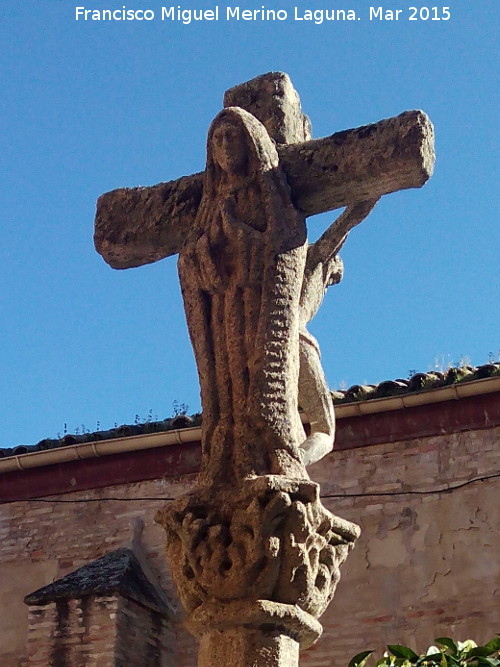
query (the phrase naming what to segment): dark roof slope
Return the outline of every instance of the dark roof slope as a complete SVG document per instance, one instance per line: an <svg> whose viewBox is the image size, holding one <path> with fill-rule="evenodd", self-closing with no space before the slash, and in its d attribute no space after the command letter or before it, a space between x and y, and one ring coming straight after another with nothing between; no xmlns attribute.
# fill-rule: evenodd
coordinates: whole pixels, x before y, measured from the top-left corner
<svg viewBox="0 0 500 667"><path fill-rule="evenodd" d="M165 595L155 586L151 582L144 573L138 560L132 551L127 548L120 548L86 565L50 584L33 592L24 598L24 602L29 605L45 605L55 601L73 599L78 599L93 595L101 596L116 593L133 600L164 615L168 615L172 613Z"/></svg>

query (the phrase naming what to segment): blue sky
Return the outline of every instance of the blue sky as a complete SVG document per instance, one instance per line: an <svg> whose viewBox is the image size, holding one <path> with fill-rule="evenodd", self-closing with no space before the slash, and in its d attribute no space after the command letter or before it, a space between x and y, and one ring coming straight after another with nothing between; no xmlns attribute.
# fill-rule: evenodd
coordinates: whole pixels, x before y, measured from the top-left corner
<svg viewBox="0 0 500 667"><path fill-rule="evenodd" d="M118 187L154 184L204 168L206 132L227 88L270 70L288 71L311 119L316 137L420 108L426 111L435 125L437 158L435 174L424 188L386 196L367 220L351 233L343 252L345 281L332 288L311 327L321 344L325 369L332 388L407 376L410 369L425 371L466 357L478 365L500 349L499 321L498 124L498 4L492 0L449 0L450 21L408 21L408 6L423 7L424 2L387 2L384 8L404 10L398 22L368 21L368 2L357 0L332 6L358 11L361 21L313 23L293 20L293 0L278 0L263 6L288 10L291 19L280 23L224 21L200 23L75 21L75 7L150 9L160 16L162 3L151 0L136 2L52 0L2 0L0 15L1 136L0 141L2 192L0 255L2 259L0 375L0 446L34 443L67 430L106 428L154 415L163 418L172 415L174 401L188 404L190 413L199 410L197 377L184 319L174 257L134 270L114 271L95 252L92 241L95 200L101 193ZM335 214L309 220L310 238L314 239ZM296 0L299 10L333 7L318 0ZM181 7L212 9L214 0L192 0ZM251 0L241 8L260 8L262 3Z"/></svg>

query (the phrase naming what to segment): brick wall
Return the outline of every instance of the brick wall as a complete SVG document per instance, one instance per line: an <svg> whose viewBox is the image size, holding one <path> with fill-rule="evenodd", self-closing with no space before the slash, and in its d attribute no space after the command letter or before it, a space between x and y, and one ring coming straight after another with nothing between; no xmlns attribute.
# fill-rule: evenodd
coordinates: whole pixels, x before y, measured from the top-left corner
<svg viewBox="0 0 500 667"><path fill-rule="evenodd" d="M174 653L175 636L167 620L158 613L141 605L130 599L121 597L118 611L119 619L115 658L115 667L175 667L173 659Z"/></svg>
<svg viewBox="0 0 500 667"><path fill-rule="evenodd" d="M310 667L347 664L347 658L364 649L378 649L380 657L387 643L402 643L421 650L426 649L436 637L451 635L460 639L473 638L480 642L491 639L500 629L500 485L498 477L464 486L448 492L435 493L440 489L480 477L486 477L500 473L500 427L487 430L429 437L341 452L334 457L328 470L317 465L313 472L315 479L321 483L323 496L333 495L340 490L361 496L343 500L324 498L325 505L332 511L359 524L363 535L344 565L343 577L336 596L324 619L324 635L318 644L303 655L302 665ZM412 490L425 491L422 495L404 494Z"/></svg>
<svg viewBox="0 0 500 667"><path fill-rule="evenodd" d="M27 660L22 662L29 667L158 667L175 667L173 662L175 636L168 620L157 612L118 594L107 596L89 596L82 599L61 600L44 605L30 606L28 617L28 633Z"/></svg>
<svg viewBox="0 0 500 667"><path fill-rule="evenodd" d="M311 476L320 483L324 504L332 511L361 525L362 537L344 565L336 597L323 617L324 635L316 645L302 654L301 664L308 667L346 666L349 657L365 648L382 649L386 643L405 643L423 650L437 636L450 635L482 641L492 637L500 628L500 532L499 473L500 427L485 417L484 427L470 431L463 425L454 432L441 434L436 426L434 434L413 438L410 433L394 441L379 442L381 432L373 415L371 428L377 444L371 444L364 425L354 448L338 450L311 469ZM175 595L163 557L164 534L153 517L163 501L144 498L173 498L188 490L193 482L193 475L176 476L174 467L163 478L54 495L54 499L79 502L45 504L35 500L0 506L0 664L4 667L26 665L27 608L22 601L25 594L118 547L140 544L151 577L157 579L175 601ZM172 666L193 667L196 663L196 644L178 623L168 639ZM461 401L440 408L440 412L463 410ZM407 419L410 409L392 413L392 420ZM421 407L419 420L431 432L429 418ZM349 438L356 441L356 426L349 424ZM465 486L445 493L444 488L466 482ZM138 519L145 521L142 535L137 534ZM466 483L474 478L491 476L483 482ZM103 469L108 465L105 458L99 461ZM352 497L334 498L347 493Z"/></svg>
<svg viewBox="0 0 500 667"><path fill-rule="evenodd" d="M43 606L30 606L29 611L29 627L26 665L32 667L115 667L116 622L119 600L116 596L79 600L62 600Z"/></svg>

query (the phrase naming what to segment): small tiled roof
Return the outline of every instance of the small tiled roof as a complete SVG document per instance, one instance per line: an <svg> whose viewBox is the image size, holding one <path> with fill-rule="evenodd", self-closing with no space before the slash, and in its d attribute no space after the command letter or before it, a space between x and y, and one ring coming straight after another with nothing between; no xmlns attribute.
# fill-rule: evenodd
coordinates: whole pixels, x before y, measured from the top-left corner
<svg viewBox="0 0 500 667"><path fill-rule="evenodd" d="M28 605L43 606L59 600L79 599L90 596L102 596L118 593L164 615L170 615L172 611L165 596L148 578L144 573L138 560L132 551L127 548L120 548L84 566L54 582L27 595L23 601Z"/></svg>
<svg viewBox="0 0 500 667"><path fill-rule="evenodd" d="M345 391L335 390L331 392L334 404L340 405L431 390L437 388L496 376L500 376L500 362L483 364L477 367L467 366L450 368L446 372L432 371L425 373L417 373L408 379L387 380L375 385L354 385ZM197 426L201 425L201 413L192 416L182 415L159 421L153 421L132 425L124 425L108 430L76 435L68 434L59 439L45 439L32 446L20 445L10 448L0 448L0 457L4 457L57 448L82 443L109 440L138 435L164 432Z"/></svg>

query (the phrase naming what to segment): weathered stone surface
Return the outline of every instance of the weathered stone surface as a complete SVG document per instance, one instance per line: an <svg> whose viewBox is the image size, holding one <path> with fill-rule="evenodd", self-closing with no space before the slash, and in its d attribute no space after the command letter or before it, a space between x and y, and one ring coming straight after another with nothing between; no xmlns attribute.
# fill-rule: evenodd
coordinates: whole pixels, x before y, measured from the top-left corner
<svg viewBox="0 0 500 667"><path fill-rule="evenodd" d="M317 484L310 482L304 465L318 460L332 448L334 433L333 406L321 366L318 345L305 327L320 305L327 287L341 279L342 266L337 254L348 231L366 217L382 194L424 184L433 168L432 126L423 112L408 112L394 119L334 135L322 140L310 140L310 125L287 75L273 72L231 89L208 132L205 173L151 189L109 193L98 200L95 245L112 266L125 268L179 252L178 267L188 326L199 373L203 414L200 486L159 513L157 519L167 531L167 555L183 604L190 613L192 626L202 639L198 663L203 667L221 662L225 644L221 632L227 629L240 655L232 664L296 666L299 644L307 646L319 636L318 621L333 596L339 576L339 568L359 533L355 525L332 516L320 503ZM312 247L307 244L306 216L345 205L349 207ZM298 395L311 417L312 432L307 439L298 414Z"/></svg>
<svg viewBox="0 0 500 667"><path fill-rule="evenodd" d="M167 558L183 604L188 613L187 627L200 638L199 665L216 665L218 658L225 655L225 664L262 667L269 665L286 666L297 665L299 648L307 648L321 636L321 626L316 619L324 612L333 597L340 576L339 568L359 534L358 527L333 515L321 505L317 484L307 481L293 481L280 476L263 476L245 480L238 491L226 489L214 494L212 488L202 488L178 500L157 515L157 520L165 527L167 535Z"/></svg>
<svg viewBox="0 0 500 667"><path fill-rule="evenodd" d="M185 608L191 612L201 605L211 601L252 600L268 600L284 604L299 605L302 610L316 617L322 614L333 596L339 577L339 567L359 534L358 527L327 512L319 501L318 485L309 481L295 481L279 476L263 476L243 481L239 490L224 489L214 494L212 488L203 488L174 502L156 518L167 530L167 554Z"/></svg>
<svg viewBox="0 0 500 667"><path fill-rule="evenodd" d="M339 208L357 202L376 198L401 189L421 187L432 174L434 159L434 138L432 125L424 112L408 111L399 116L355 129L337 133L322 139L276 146L281 166L292 189L291 197L297 209L307 216ZM122 188L102 195L97 202L94 240L97 250L113 268L128 268L156 261L170 255L178 253L191 226L203 193L203 174L199 173L176 180L145 188Z"/></svg>
<svg viewBox="0 0 500 667"><path fill-rule="evenodd" d="M305 220L292 205L286 180L280 170L276 150L262 124L243 109L232 107L221 112L210 128L204 193L195 222L179 255L179 273L188 324L199 373L203 411L203 446L202 483L235 485L248 475L281 474L301 478L307 477L297 448L304 436L297 409L299 300L307 249Z"/></svg>
<svg viewBox="0 0 500 667"><path fill-rule="evenodd" d="M279 629L273 630L261 630L258 625L252 624L247 632L242 633L237 624L238 619L235 615L233 625L205 633L200 637L200 654L203 658L203 664L214 665L230 665L234 667L283 667L298 664L299 654L299 643L293 638ZM268 628L270 620L266 618ZM260 627L267 626L263 622Z"/></svg>
<svg viewBox="0 0 500 667"><path fill-rule="evenodd" d="M222 604L211 602L202 605L189 615L186 623L194 635L213 643L213 634L233 631L234 635L238 636L238 626L257 627L257 631L274 639L280 630L286 630L287 635L293 638L301 647L306 648L312 645L321 634L322 628L318 621L312 616L304 612L296 605L290 605L261 600L251 602L236 600ZM250 634L251 643L255 635ZM220 637L216 637L216 642L220 641ZM290 664L284 662L276 664ZM250 662L241 664L254 664Z"/></svg>
<svg viewBox="0 0 500 667"><path fill-rule="evenodd" d="M311 431L309 435L301 444L301 451L305 465L315 463L333 449L335 431L335 419L332 398L321 364L319 346L315 338L308 332L306 325L314 317L322 302L328 287L339 282L343 274L343 265L338 253L350 230L367 216L376 204L377 198L348 207L314 244L309 245L307 255L300 298L299 321L299 358L300 362L298 399L300 406L308 416Z"/></svg>
<svg viewBox="0 0 500 667"><path fill-rule="evenodd" d="M102 195L97 202L94 241L97 250L113 268L122 269L154 262L177 253L192 222L193 215L199 204L202 194L202 173L150 187L121 188Z"/></svg>
<svg viewBox="0 0 500 667"><path fill-rule="evenodd" d="M200 637L200 664L215 665L228 664L238 667L285 667L298 664L299 648L307 648L316 641L321 632L321 625L310 615L304 612L296 605L280 604L263 600L258 600L251 603L239 600L223 604L208 603L197 609L187 620L186 624L192 633Z"/></svg>
<svg viewBox="0 0 500 667"><path fill-rule="evenodd" d="M302 112L299 97L288 75L281 72L272 72L257 77L249 81L231 88L224 94L224 107L236 106L244 109L250 113L262 123L270 137L278 144L291 144L309 140L311 136L311 126L309 118Z"/></svg>
<svg viewBox="0 0 500 667"><path fill-rule="evenodd" d="M169 506L158 518L167 530L167 553L184 607L191 612L217 599L219 609L228 603L245 600L251 608L266 599L270 605L297 605L305 615L320 616L332 598L339 575L338 568L357 535L355 526L338 521L321 506L315 485L303 480L308 479L298 447L305 439L297 408L299 364L299 315L304 273L308 250L304 218L293 205L286 179L280 168L277 151L262 123L240 107L228 107L215 119L209 131L203 194L196 218L179 255L179 272L188 325L199 371L203 410L201 489ZM257 628L243 630L240 621L238 633L245 647L250 641L256 661L260 644L255 639ZM205 627L212 639L200 654L200 664L214 664L213 627ZM278 627L268 620L276 636L291 636L282 619ZM329 263L330 258L319 253L317 264ZM309 358L303 359L306 377ZM325 382L324 394L332 406ZM274 648L283 647L283 637ZM340 533L332 530L340 522Z"/></svg>
<svg viewBox="0 0 500 667"><path fill-rule="evenodd" d="M295 204L307 216L331 210L357 202L373 199L399 190L422 187L432 174L435 159L433 126L425 113L417 110L404 112L398 116L354 129L336 133L326 138L313 140L299 145L287 146L279 150L280 162L291 187Z"/></svg>

